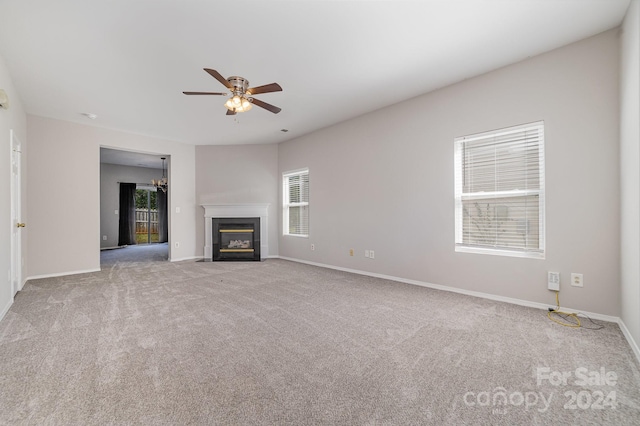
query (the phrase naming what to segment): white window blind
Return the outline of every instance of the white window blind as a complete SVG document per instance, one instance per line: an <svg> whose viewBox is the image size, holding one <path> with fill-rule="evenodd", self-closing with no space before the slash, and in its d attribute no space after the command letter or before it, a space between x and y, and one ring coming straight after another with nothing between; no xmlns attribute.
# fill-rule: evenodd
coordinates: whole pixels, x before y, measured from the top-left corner
<svg viewBox="0 0 640 426"><path fill-rule="evenodd" d="M308 169L304 169L283 174L283 233L287 235L308 236L309 232L309 173Z"/></svg>
<svg viewBox="0 0 640 426"><path fill-rule="evenodd" d="M544 258L545 243L544 238L544 122L530 124L462 137L455 138L455 237L456 251L475 252L527 257Z"/></svg>

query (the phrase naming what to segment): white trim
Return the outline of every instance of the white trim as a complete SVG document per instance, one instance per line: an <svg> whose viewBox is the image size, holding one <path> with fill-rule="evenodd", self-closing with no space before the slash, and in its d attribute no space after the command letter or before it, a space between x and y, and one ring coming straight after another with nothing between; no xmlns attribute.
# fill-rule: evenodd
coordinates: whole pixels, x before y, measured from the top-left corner
<svg viewBox="0 0 640 426"><path fill-rule="evenodd" d="M526 258L539 259L545 259L545 252L529 251L510 251L502 248L498 249L491 248L485 247L475 247L463 245L455 245L455 252L462 253L466 253L481 254L503 256Z"/></svg>
<svg viewBox="0 0 640 426"><path fill-rule="evenodd" d="M308 174L309 172L309 168L301 168L299 169L293 170L281 173L283 177L288 177L297 175Z"/></svg>
<svg viewBox="0 0 640 426"><path fill-rule="evenodd" d="M62 276L82 274L88 273L101 272L101 269L87 269L89 270L85 270L71 271L58 273L38 275L33 276L29 276L25 282L32 280L39 279L58 277Z"/></svg>
<svg viewBox="0 0 640 426"><path fill-rule="evenodd" d="M445 291L507 303L528 307L540 309L546 311L555 304L553 303L541 303L480 292L473 291L442 285L391 276L387 275L340 267L280 256L280 259L322 267L341 271L399 282ZM593 319L616 323L619 323L619 317L612 316L584 311L567 307L565 309L578 312L587 315Z"/></svg>
<svg viewBox="0 0 640 426"><path fill-rule="evenodd" d="M4 318L6 314L7 314L13 303L13 297L12 297L4 308L0 313L0 320L1 322Z"/></svg>
<svg viewBox="0 0 640 426"><path fill-rule="evenodd" d="M630 332L621 318L618 319L618 324L623 334L628 342L638 361L640 362L640 349L638 345L635 341L633 337Z"/></svg>
<svg viewBox="0 0 640 426"><path fill-rule="evenodd" d="M126 247L127 246L114 246L112 247L101 247L100 249L101 251L105 250L109 250L118 249Z"/></svg>
<svg viewBox="0 0 640 426"><path fill-rule="evenodd" d="M459 137L455 138L467 142L478 140L485 139L489 137L499 137L523 131L523 130L536 128L544 131L544 120L534 122L526 123L497 130L492 130L484 132L466 136Z"/></svg>
<svg viewBox="0 0 640 426"><path fill-rule="evenodd" d="M169 262L176 262L190 260L198 260L203 259L203 256L191 256L191 257L173 258L169 259Z"/></svg>

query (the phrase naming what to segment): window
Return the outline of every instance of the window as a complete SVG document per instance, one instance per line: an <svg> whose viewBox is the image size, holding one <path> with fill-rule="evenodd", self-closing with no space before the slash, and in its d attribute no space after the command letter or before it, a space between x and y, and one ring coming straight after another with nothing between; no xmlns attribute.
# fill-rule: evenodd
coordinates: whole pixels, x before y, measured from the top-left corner
<svg viewBox="0 0 640 426"><path fill-rule="evenodd" d="M307 168L302 170L294 171L283 174L283 231L284 235L290 235L308 237L309 231L309 172Z"/></svg>
<svg viewBox="0 0 640 426"><path fill-rule="evenodd" d="M467 252L538 258L544 258L545 243L544 234L544 122L530 124L456 138L455 143L455 245L457 252Z"/></svg>

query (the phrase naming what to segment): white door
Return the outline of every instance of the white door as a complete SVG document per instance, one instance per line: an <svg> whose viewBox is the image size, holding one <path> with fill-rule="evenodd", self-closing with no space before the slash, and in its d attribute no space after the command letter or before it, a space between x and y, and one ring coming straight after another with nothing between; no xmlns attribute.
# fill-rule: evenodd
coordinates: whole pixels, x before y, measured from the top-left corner
<svg viewBox="0 0 640 426"><path fill-rule="evenodd" d="M11 275L12 297L21 289L22 283L22 265L21 230L25 225L21 220L21 145L14 131L12 129L10 133L11 143L11 227Z"/></svg>

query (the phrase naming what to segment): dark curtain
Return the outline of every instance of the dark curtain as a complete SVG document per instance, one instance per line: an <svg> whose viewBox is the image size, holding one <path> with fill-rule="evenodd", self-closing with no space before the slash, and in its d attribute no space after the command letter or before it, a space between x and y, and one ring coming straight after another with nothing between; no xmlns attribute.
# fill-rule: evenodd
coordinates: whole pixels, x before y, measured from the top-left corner
<svg viewBox="0 0 640 426"><path fill-rule="evenodd" d="M163 243L168 241L168 230L167 193L166 193L158 189L157 193L158 219L158 242Z"/></svg>
<svg viewBox="0 0 640 426"><path fill-rule="evenodd" d="M135 203L136 183L120 183L119 212L119 233L118 244L119 246L136 244L135 225Z"/></svg>

